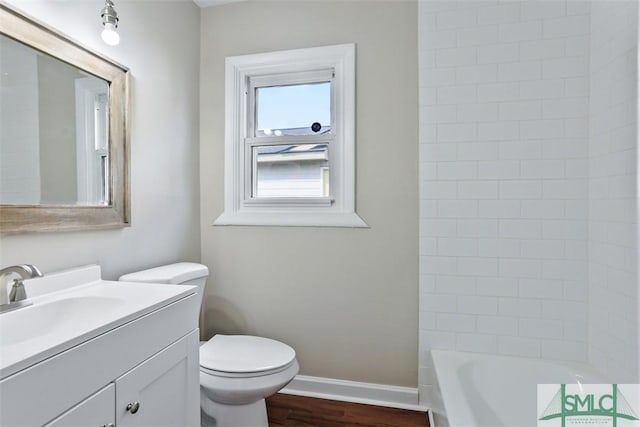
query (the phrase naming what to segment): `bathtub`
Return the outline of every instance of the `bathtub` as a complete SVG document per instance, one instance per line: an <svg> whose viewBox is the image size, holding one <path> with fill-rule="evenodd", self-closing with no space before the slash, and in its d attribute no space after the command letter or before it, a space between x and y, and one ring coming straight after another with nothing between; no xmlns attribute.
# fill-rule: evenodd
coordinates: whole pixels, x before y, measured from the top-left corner
<svg viewBox="0 0 640 427"><path fill-rule="evenodd" d="M535 427L537 423L537 384L604 383L601 377L586 364L566 363L536 359L450 351L432 350L431 354L442 401L442 408L434 409L435 427L521 427Z"/></svg>

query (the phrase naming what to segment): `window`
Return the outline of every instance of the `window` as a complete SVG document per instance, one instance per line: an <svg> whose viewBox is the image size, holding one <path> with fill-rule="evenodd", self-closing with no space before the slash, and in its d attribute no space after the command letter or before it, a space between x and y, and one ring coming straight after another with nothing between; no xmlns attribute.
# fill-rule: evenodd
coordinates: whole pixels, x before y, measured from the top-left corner
<svg viewBox="0 0 640 427"><path fill-rule="evenodd" d="M353 44L230 57L226 60L225 125L225 211L216 221L215 225L258 225L367 227L355 212L355 46Z"/></svg>

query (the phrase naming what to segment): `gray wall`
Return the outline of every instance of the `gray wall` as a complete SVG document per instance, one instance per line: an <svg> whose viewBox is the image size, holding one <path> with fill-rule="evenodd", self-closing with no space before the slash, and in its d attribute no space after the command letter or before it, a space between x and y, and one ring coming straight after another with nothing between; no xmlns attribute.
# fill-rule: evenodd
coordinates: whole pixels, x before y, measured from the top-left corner
<svg viewBox="0 0 640 427"><path fill-rule="evenodd" d="M105 1L90 0L55 2L45 0L29 1L10 0L13 4L33 16L59 29L84 44L108 56L130 68L133 76L132 101L131 157L132 222L129 228L113 230L2 236L0 240L0 266L29 262L41 268L45 274L51 271L89 263L102 264L104 277L112 279L131 270L179 260L200 260L198 152L199 52L199 9L190 1L146 2L119 0L116 7L120 17L121 44L115 47L107 47L100 38L100 11Z"/></svg>
<svg viewBox="0 0 640 427"><path fill-rule="evenodd" d="M232 4L201 10L201 186L202 260L211 270L206 296L204 335L208 337L215 333L251 333L283 340L296 349L301 366L301 374L405 386L417 386L418 241L417 44L417 3L413 1L393 2L325 1L287 2L268 1ZM357 180L356 201L358 214L370 225L371 229L246 227L212 227L213 222L223 209L224 108L224 58L228 56L353 42L357 44Z"/></svg>

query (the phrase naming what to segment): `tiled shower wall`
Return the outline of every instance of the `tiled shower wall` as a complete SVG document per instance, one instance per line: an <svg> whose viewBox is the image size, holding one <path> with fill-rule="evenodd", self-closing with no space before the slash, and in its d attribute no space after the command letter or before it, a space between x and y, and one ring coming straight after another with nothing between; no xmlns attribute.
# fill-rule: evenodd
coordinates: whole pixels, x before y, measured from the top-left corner
<svg viewBox="0 0 640 427"><path fill-rule="evenodd" d="M591 363L609 376L611 381L625 383L640 383L638 360L637 200L638 64L638 2L634 0L621 1L595 1L592 6L590 64L591 73L590 101L589 260L589 358Z"/></svg>
<svg viewBox="0 0 640 427"><path fill-rule="evenodd" d="M587 361L587 311L588 291L587 264L588 220L589 55L590 3L581 1L484 1L426 0L419 3L420 110L420 396L427 404L434 378L427 351L434 348Z"/></svg>
<svg viewBox="0 0 640 427"><path fill-rule="evenodd" d="M38 92L37 55L35 51L29 52L21 48L18 43L4 37L0 41L0 58L12 57L12 60L3 62L2 67L5 74L0 81L0 115L4 122L0 129L0 199L1 204L39 204L41 200L40 173L39 119L38 114L39 105ZM11 86L20 88L20 90L11 90Z"/></svg>

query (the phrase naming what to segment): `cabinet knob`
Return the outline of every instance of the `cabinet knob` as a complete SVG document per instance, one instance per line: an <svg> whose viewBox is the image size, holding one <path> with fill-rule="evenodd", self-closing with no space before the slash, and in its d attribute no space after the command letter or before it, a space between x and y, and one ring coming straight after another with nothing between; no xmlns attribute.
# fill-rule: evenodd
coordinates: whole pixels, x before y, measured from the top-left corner
<svg viewBox="0 0 640 427"><path fill-rule="evenodd" d="M126 410L133 414L137 413L140 407L140 406L139 402L135 401L137 402L130 403L127 405Z"/></svg>
<svg viewBox="0 0 640 427"><path fill-rule="evenodd" d="M111 423L107 424L104 424L100 427L115 427L115 424Z"/></svg>

